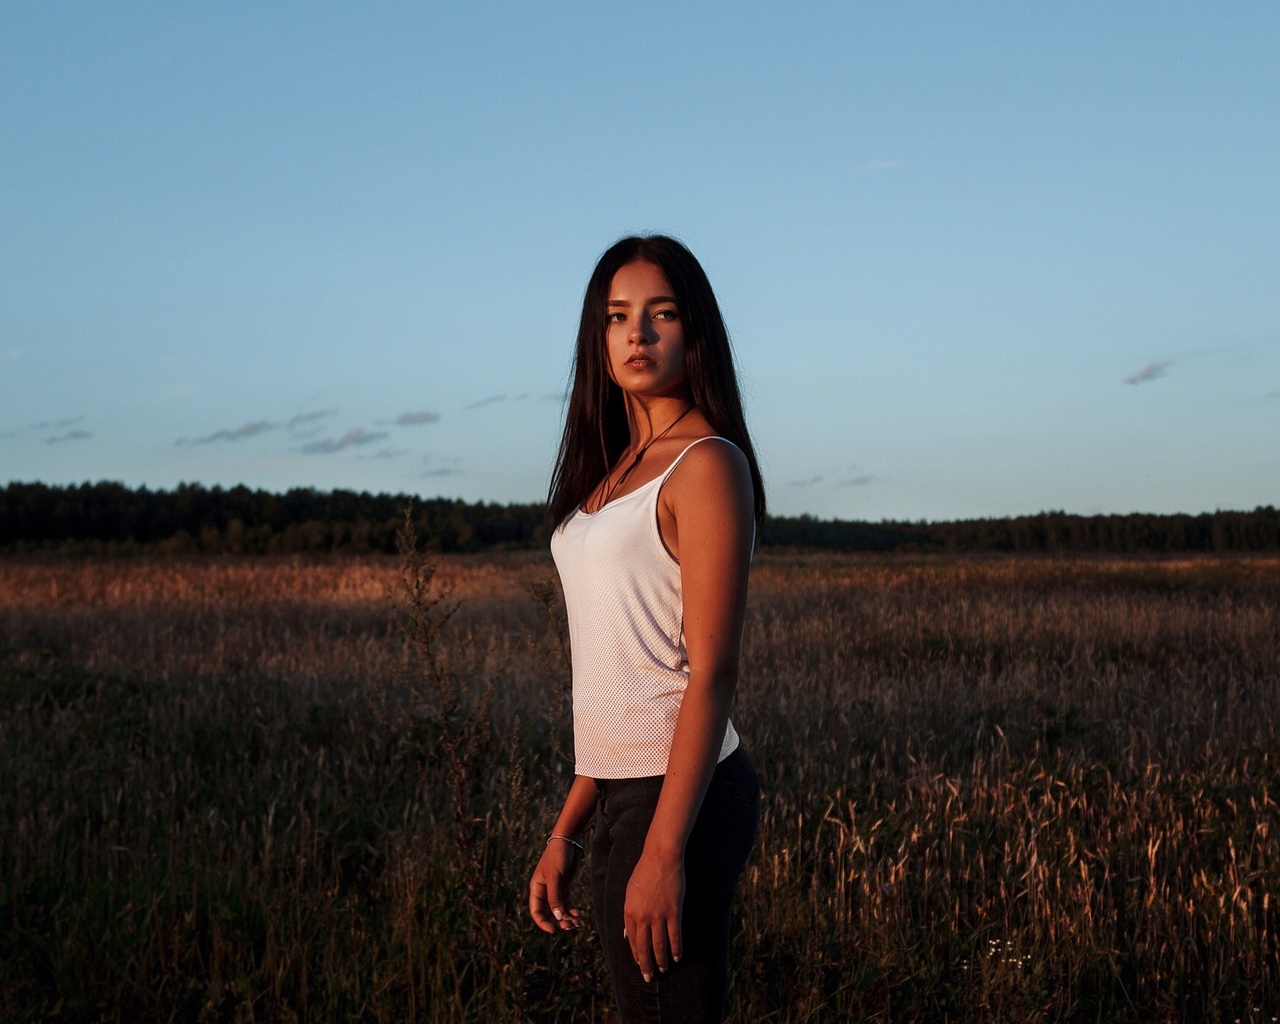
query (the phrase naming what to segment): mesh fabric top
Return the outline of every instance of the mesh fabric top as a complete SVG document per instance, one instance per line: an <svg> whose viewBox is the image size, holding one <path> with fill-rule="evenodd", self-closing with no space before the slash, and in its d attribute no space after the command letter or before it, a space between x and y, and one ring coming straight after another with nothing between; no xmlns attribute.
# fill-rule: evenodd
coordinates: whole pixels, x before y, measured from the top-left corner
<svg viewBox="0 0 1280 1024"><path fill-rule="evenodd" d="M662 543L657 516L657 498L662 485L692 446L710 439L732 444L724 438L701 438L686 447L662 475L591 514L579 511L552 535L551 548L565 593L571 646L576 774L602 779L638 778L665 774L675 726L688 680L689 669L684 640L680 568ZM728 756L738 746L738 735L729 721L718 760Z"/></svg>

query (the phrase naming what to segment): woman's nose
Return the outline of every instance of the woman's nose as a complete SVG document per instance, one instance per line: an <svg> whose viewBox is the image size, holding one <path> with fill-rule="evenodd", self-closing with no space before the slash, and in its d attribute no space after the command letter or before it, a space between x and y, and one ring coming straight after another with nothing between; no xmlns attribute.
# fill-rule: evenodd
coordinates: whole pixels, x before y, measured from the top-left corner
<svg viewBox="0 0 1280 1024"><path fill-rule="evenodd" d="M643 315L633 319L632 328L628 339L634 344L647 344L656 339L651 320Z"/></svg>

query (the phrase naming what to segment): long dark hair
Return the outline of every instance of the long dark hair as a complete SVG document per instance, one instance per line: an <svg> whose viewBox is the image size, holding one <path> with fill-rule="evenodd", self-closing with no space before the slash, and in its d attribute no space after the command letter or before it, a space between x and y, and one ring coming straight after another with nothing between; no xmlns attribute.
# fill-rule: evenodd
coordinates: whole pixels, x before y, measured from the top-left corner
<svg viewBox="0 0 1280 1024"><path fill-rule="evenodd" d="M610 247L600 258L587 285L577 337L572 386L565 426L549 488L548 518L555 527L575 513L631 443L623 392L608 374L606 348L607 301L612 280L619 269L633 262L647 262L661 268L672 287L684 333L685 369L693 401L716 433L737 445L747 457L753 484L755 520L762 527L766 511L763 483L745 421L728 334L708 278L693 254L681 242L663 235L625 237Z"/></svg>

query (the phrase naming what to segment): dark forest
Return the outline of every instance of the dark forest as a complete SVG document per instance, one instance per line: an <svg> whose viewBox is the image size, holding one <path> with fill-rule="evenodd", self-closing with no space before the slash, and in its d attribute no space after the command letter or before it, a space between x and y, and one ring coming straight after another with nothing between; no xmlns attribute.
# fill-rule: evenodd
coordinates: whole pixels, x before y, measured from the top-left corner
<svg viewBox="0 0 1280 1024"><path fill-rule="evenodd" d="M417 535L428 549L445 553L544 548L550 535L542 504L505 504L303 488L276 493L239 486L227 489L185 483L172 490L133 489L113 481L66 486L14 482L0 489L0 551L93 554L282 554L340 552L393 552L406 507L410 509ZM1139 514L1083 516L1054 511L1017 517L938 522L868 522L818 519L810 516L769 518L760 539L764 547L878 552L1145 553L1209 552L1226 553L1280 550L1280 511L1268 505L1254 510L1172 515Z"/></svg>

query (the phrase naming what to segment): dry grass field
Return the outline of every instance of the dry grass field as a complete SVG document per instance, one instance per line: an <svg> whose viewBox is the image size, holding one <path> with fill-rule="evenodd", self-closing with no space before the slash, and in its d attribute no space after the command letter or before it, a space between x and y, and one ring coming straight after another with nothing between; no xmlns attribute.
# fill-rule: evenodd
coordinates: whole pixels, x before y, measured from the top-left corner
<svg viewBox="0 0 1280 1024"><path fill-rule="evenodd" d="M0 560L0 1019L7 1021L609 1021L603 968L589 935L550 939L533 929L523 908L526 879L571 773L565 670L551 566L543 557L510 556L403 565L395 559L142 561ZM877 558L764 554L753 571L743 676L734 719L767 785L762 838L741 888L731 1019L742 1021L1270 1021L1280 1014L1280 558L1132 560Z"/></svg>

